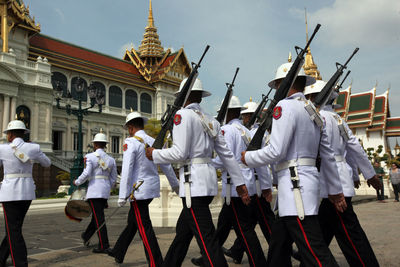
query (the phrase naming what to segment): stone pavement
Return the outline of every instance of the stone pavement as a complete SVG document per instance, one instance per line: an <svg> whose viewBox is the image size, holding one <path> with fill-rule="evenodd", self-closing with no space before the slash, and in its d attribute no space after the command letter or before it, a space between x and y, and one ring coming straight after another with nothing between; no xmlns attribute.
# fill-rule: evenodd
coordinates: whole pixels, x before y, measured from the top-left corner
<svg viewBox="0 0 400 267"><path fill-rule="evenodd" d="M87 218L80 223L72 222L65 217L63 210L66 200L38 200L33 203L26 218L23 230L28 249L29 264L34 267L45 266L118 266L111 257L104 255L92 254L91 250L97 242L97 237L93 238L93 245L89 248L83 247L80 238L80 234L88 224ZM355 197L355 202L361 203L355 206L355 210L376 254L381 266L398 266L400 262L397 258L400 241L400 231L398 231L400 222L400 203L395 202L391 199L386 203L381 203L374 201L374 196ZM137 234L127 253L124 263L119 266L148 266L146 262L142 242ZM129 207L122 207L115 216L107 222L110 244L113 245L126 224L126 215ZM175 234L175 228L155 228L162 254L165 255ZM190 258L198 255L199 248L193 239L183 266L192 266ZM348 266L336 243L334 241L330 247L340 266ZM257 225L257 229L263 248L267 251L268 246ZM235 237L233 230L224 246L229 247L233 242ZM236 265L228 258L229 266L248 266L246 255L242 265ZM4 226L0 228L0 234L4 237ZM105 214L110 214L115 207L111 207ZM2 217L0 224L5 224ZM294 267L299 265L294 261Z"/></svg>

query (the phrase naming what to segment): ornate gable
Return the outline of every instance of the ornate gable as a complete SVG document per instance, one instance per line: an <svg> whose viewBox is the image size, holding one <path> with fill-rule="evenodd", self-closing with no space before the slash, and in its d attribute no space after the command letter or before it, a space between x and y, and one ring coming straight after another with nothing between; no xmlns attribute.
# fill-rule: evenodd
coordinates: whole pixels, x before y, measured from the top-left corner
<svg viewBox="0 0 400 267"><path fill-rule="evenodd" d="M376 88L374 87L371 91L352 95L350 97L350 101L347 122L350 128L364 127L368 127L372 125L373 113L374 115L375 102Z"/></svg>

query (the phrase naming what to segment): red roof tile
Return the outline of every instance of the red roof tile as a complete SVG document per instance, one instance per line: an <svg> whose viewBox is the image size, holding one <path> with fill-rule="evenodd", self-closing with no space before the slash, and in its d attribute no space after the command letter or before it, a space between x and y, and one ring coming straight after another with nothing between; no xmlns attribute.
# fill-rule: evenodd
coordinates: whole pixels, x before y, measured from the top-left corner
<svg viewBox="0 0 400 267"><path fill-rule="evenodd" d="M70 44L57 40L51 38L43 35L38 34L30 38L30 45L36 47L46 50L51 51L56 53L94 63L102 66L111 68L115 69L140 76L139 71L129 62L125 62L121 60L92 51Z"/></svg>

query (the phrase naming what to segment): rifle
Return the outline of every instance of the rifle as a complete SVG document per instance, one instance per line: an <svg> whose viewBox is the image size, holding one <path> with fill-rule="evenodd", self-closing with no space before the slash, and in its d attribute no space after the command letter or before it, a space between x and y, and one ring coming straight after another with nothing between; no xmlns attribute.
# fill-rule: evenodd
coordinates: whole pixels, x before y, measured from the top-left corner
<svg viewBox="0 0 400 267"><path fill-rule="evenodd" d="M161 119L161 130L157 136L152 146L153 148L160 149L163 147L165 137L168 131L172 129L173 120L176 113L185 103L189 95L195 81L198 75L198 69L205 55L210 47L211 46L207 45L200 59L197 64L192 62L192 70L187 79L184 85L175 100L173 105L168 107L166 111Z"/></svg>
<svg viewBox="0 0 400 267"><path fill-rule="evenodd" d="M348 71L340 84L341 85L337 85L335 89L336 92L339 92L340 88L341 89L344 82L347 78L351 72L349 69Z"/></svg>
<svg viewBox="0 0 400 267"><path fill-rule="evenodd" d="M337 62L336 63L337 70L334 74L325 85L321 91L317 95L314 101L314 105L317 107L323 107L329 99L330 96L334 88L343 72L347 67L347 65L356 53L358 52L359 48L356 48L348 59L344 65L341 64Z"/></svg>
<svg viewBox="0 0 400 267"><path fill-rule="evenodd" d="M272 117L274 108L278 102L286 97L298 74L303 65L304 61L304 57L307 50L311 42L318 31L321 25L318 23L314 31L306 45L303 50L299 46L295 46L297 57L287 75L282 81L274 96L269 105L265 115L260 123L260 124L247 149L249 151L260 149L262 145L262 141L266 130L271 129L272 123Z"/></svg>
<svg viewBox="0 0 400 267"><path fill-rule="evenodd" d="M256 120L261 118L261 114L265 106L268 101L269 94L270 94L273 89L271 88L268 93L267 95L262 94L262 99L260 103L255 111L252 115L250 119L246 124L245 127L249 129L256 121Z"/></svg>
<svg viewBox="0 0 400 267"><path fill-rule="evenodd" d="M231 83L226 83L227 89L227 90L226 94L222 103L216 119L221 125L225 120L226 115L228 108L229 103L233 93L234 82L238 73L239 69L239 67L237 67L233 79Z"/></svg>

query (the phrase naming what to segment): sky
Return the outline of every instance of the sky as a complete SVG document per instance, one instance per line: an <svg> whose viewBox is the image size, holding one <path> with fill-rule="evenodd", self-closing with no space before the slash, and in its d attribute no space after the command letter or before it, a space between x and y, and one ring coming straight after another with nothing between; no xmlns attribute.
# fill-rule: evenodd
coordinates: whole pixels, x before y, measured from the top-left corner
<svg viewBox="0 0 400 267"><path fill-rule="evenodd" d="M361 49L348 66L351 72L344 86L352 82L352 93L370 91L376 85L377 95L382 94L390 87L390 111L392 116L400 116L400 72L400 1L396 0L279 0L201 0L153 0L153 15L160 39L163 47L177 50L183 46L189 61L197 61L207 44L211 47L205 58L199 71L204 87L214 95L204 100L203 106L208 110L216 111L226 91L225 83L231 81L236 67L240 67L233 94L238 96L243 104L251 97L256 101L260 100L261 94L267 92L267 84L274 76L276 68L287 61L288 53L295 54L294 46L304 47L306 40L306 31L304 9L307 9L309 34L318 22L322 25L311 45L311 52L324 80L328 80L336 70L335 62L344 63L357 46ZM125 50L133 45L136 49L140 44L147 23L149 0L24 0L25 4L30 5L30 12L41 25L41 33L81 46L122 59Z"/></svg>

